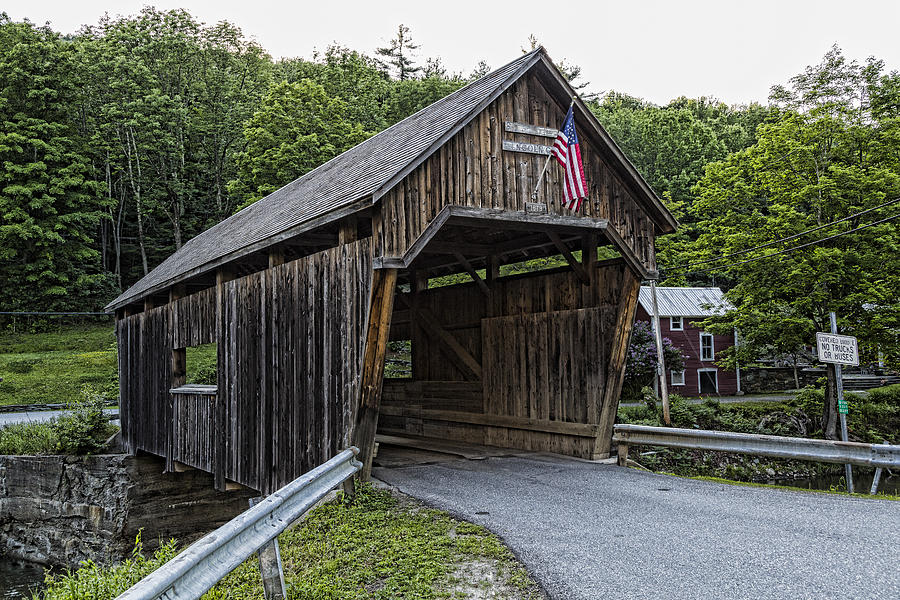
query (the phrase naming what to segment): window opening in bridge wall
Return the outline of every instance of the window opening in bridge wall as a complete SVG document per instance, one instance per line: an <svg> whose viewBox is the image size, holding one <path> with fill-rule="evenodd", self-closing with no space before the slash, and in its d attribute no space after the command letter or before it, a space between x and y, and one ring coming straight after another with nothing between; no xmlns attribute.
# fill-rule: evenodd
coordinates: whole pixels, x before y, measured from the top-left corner
<svg viewBox="0 0 900 600"><path fill-rule="evenodd" d="M385 364L385 377L395 379L410 379L412 376L412 344L411 340L398 340L388 342L387 354Z"/></svg>
<svg viewBox="0 0 900 600"><path fill-rule="evenodd" d="M672 386L685 386L685 370L675 371L674 370L670 372Z"/></svg>
<svg viewBox="0 0 900 600"><path fill-rule="evenodd" d="M217 344L212 343L184 348L186 368L186 384L209 385L217 385Z"/></svg>

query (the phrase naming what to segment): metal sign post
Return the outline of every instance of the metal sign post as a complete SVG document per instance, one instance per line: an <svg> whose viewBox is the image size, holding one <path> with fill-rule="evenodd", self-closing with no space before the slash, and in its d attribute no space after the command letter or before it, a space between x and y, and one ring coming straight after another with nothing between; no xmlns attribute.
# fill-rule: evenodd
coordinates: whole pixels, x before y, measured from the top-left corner
<svg viewBox="0 0 900 600"><path fill-rule="evenodd" d="M844 442L848 442L848 435L846 415L848 414L848 406L844 398L842 375L842 364L858 365L857 339L849 336L838 336L836 314L832 310L830 314L831 336L817 332L817 346L819 361L832 363L835 373L835 379L838 409L841 428L841 435ZM851 464L845 464L845 476L848 493L854 493L852 473L852 468Z"/></svg>

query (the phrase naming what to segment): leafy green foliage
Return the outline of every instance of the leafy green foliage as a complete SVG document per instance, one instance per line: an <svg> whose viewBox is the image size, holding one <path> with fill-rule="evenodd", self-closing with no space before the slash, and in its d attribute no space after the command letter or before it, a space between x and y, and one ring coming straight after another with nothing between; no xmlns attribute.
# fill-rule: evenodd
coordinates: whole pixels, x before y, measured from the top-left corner
<svg viewBox="0 0 900 600"><path fill-rule="evenodd" d="M626 365L622 393L622 400L626 402L636 401L640 398L642 388L652 384L657 373L658 357L655 335L650 324L643 321L636 321L633 326L630 343L626 356ZM662 338L665 372L683 370L685 357L679 348L675 347L668 338Z"/></svg>
<svg viewBox="0 0 900 600"><path fill-rule="evenodd" d="M237 178L229 183L229 192L236 197L242 198L244 207L259 199L359 143L368 137L361 125L350 122L347 104L343 100L329 97L322 86L308 78L295 83L282 82L271 89L264 100L262 108L250 119L245 128L246 148L237 158Z"/></svg>
<svg viewBox="0 0 900 600"><path fill-rule="evenodd" d="M104 411L105 404L103 396L86 386L83 390L80 397L67 405L67 413L57 417L53 424L57 439L56 452L62 454L83 455L96 453L103 447L106 440L116 428L110 426Z"/></svg>
<svg viewBox="0 0 900 600"><path fill-rule="evenodd" d="M673 427L822 439L823 435L822 407L825 397L823 390L806 388L788 402L763 402L721 403L711 398L701 403L692 403L677 395L670 396L670 413ZM807 476L813 474L842 472L843 466L761 458L745 455L678 449L641 447L633 456L643 465L654 470L690 476L709 476L741 481L769 480L776 475L780 477ZM845 394L849 405L848 426L851 441L895 444L900 442L900 385L871 390L868 396L849 393ZM646 405L620 407L618 414L619 422L663 427L662 410L650 396Z"/></svg>
<svg viewBox="0 0 900 600"><path fill-rule="evenodd" d="M103 397L86 386L78 397L67 405L68 413L45 422L16 423L0 428L0 454L30 455L49 454L60 454L83 455L95 453L102 449L106 440L115 432L116 428L110 425L106 416L103 412L104 404Z"/></svg>
<svg viewBox="0 0 900 600"><path fill-rule="evenodd" d="M121 563L111 566L100 565L92 561L86 561L77 570L56 574L49 572L46 577L44 591L33 596L33 600L111 600L176 556L177 548L174 539L162 544L149 558L144 555L140 535L136 540L136 545L131 557Z"/></svg>
<svg viewBox="0 0 900 600"><path fill-rule="evenodd" d="M54 453L59 441L55 427L52 423L36 423L32 422L11 424L0 428L0 455L31 455L50 454Z"/></svg>
<svg viewBox="0 0 900 600"><path fill-rule="evenodd" d="M186 383L191 384L216 385L218 380L217 363L217 344L206 344L200 346L190 347L186 348Z"/></svg>
<svg viewBox="0 0 900 600"><path fill-rule="evenodd" d="M822 63L791 79L791 88L775 87L771 99L778 106L771 120L758 127L756 144L709 165L694 190L698 197L691 208L700 236L687 247L695 261L740 252L740 257L699 267L714 269L729 289L727 296L736 309L702 323L705 329L720 333L738 328L743 346L732 357L750 358L766 353L796 357L812 341L814 331L829 331L829 310L838 313L842 332L860 337L872 351L880 345L891 358L899 351L897 333L900 323L900 230L895 223L885 223L850 233L852 228L898 213L896 204L806 236L803 231L870 209L900 195L900 139L889 135L900 112L885 101L876 112L867 97L890 98L897 74L881 75L882 64L871 59L865 67L845 60L836 47L829 52ZM827 436L836 437L836 408L832 384L824 407ZM840 238L797 249L790 246L840 233ZM755 250L747 250L789 235L800 235L796 239ZM748 261L782 250L790 250L769 259Z"/></svg>
<svg viewBox="0 0 900 600"><path fill-rule="evenodd" d="M455 567L467 561L488 559L496 562L502 583L516 589L516 598L540 598L538 589L501 541L482 527L457 521L445 513L398 501L390 493L364 485L359 487L353 504L333 501L311 511L303 522L278 537L289 597L309 599L418 598L449 598L454 585L453 574ZM42 598L46 600L110 600L140 578L153 571L176 554L175 542L166 543L149 559L143 557L139 540L132 559L110 568L101 568L92 563L68 574L48 577L48 587ZM230 598L262 599L263 595L257 560L251 557L202 597L207 600Z"/></svg>
<svg viewBox="0 0 900 600"><path fill-rule="evenodd" d="M94 230L104 214L106 203L91 176L89 160L83 152L83 139L76 127L76 113L67 110L77 94L77 65L72 47L47 27L38 28L28 23L14 23L4 14L0 14L0 180L0 280L11 283L0 286L0 305L6 310L20 310L39 305L45 310L75 309L84 301L109 292L98 262L98 253L91 243Z"/></svg>

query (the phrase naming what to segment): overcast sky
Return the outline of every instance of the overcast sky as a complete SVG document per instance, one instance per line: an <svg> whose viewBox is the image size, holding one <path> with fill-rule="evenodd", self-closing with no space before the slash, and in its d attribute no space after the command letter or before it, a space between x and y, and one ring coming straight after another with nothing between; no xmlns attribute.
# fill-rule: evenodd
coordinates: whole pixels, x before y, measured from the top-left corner
<svg viewBox="0 0 900 600"><path fill-rule="evenodd" d="M810 64L817 64L831 45L837 43L847 57L863 61L870 55L884 60L889 70L900 69L900 1L843 1L745 0L741 2L715 1L582 1L556 2L521 0L510 3L462 0L274 2L269 0L189 0L152 2L124 0L5 0L0 8L16 21L25 18L40 24L48 21L58 32L73 33L82 23L94 24L102 14L133 14L149 3L161 9L184 7L206 24L230 20L275 56L308 56L334 42L368 53L386 44L401 22L409 27L414 41L420 44L419 60L438 55L450 71L469 73L482 58L495 68L517 57L530 34L534 34L556 61L564 60L582 67L589 91L618 90L662 104L677 96L713 96L729 103L765 102L771 85L784 82Z"/></svg>

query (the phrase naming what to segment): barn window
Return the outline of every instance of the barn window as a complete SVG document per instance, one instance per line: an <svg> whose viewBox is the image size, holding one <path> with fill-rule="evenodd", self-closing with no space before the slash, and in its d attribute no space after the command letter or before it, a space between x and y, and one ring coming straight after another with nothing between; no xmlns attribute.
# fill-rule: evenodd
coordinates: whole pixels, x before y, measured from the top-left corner
<svg viewBox="0 0 900 600"><path fill-rule="evenodd" d="M713 335L705 332L701 332L700 337L701 361L710 361L714 360L714 340Z"/></svg>
<svg viewBox="0 0 900 600"><path fill-rule="evenodd" d="M212 385L217 385L217 344L211 343L202 345L189 347L185 348L186 358L186 384Z"/></svg>
<svg viewBox="0 0 900 600"><path fill-rule="evenodd" d="M683 318L680 316L671 316L670 319L670 330L675 331L683 331Z"/></svg>
<svg viewBox="0 0 900 600"><path fill-rule="evenodd" d="M671 383L672 386L685 386L685 370L676 371L672 370L674 371L670 371Z"/></svg>

